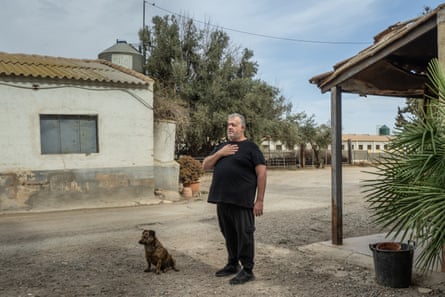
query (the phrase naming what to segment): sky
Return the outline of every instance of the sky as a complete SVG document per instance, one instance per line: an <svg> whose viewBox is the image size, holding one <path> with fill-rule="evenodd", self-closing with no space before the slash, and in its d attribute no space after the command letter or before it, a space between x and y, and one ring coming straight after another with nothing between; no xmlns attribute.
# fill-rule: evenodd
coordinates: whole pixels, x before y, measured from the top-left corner
<svg viewBox="0 0 445 297"><path fill-rule="evenodd" d="M143 25L143 13L145 5L145 24L149 26L154 15L178 14L194 19L197 27L207 22L225 31L229 36L232 44L241 48L248 48L254 52L253 60L259 64L257 77L280 90L281 94L293 105L292 113L305 112L308 116L313 115L317 124L330 124L330 92L322 94L317 86L309 83L311 77L332 70L335 64L355 55L373 43L373 37L393 24L421 16L425 6L434 9L445 1L420 0L225 0L93 0L3 0L0 12L0 52L34 54L69 58L96 59L99 53L115 44L117 40L124 40L134 45L139 42L137 33ZM393 130L397 108L405 106L405 99L372 96L364 97L343 93L342 114L342 132L346 134L376 134L380 126L385 125Z"/></svg>

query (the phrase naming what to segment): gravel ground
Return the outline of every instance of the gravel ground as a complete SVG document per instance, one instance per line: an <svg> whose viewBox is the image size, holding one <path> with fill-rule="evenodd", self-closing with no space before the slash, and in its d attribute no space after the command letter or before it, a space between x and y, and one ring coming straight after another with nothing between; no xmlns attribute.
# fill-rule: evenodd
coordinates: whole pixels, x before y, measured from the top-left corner
<svg viewBox="0 0 445 297"><path fill-rule="evenodd" d="M335 253L321 253L307 247L314 243L330 240L331 233L330 206L330 169L292 170L269 170L265 215L257 219L255 281L239 286L231 286L228 282L230 278L216 278L213 273L225 264L226 253L223 240L217 227L214 206L206 203L206 192L211 176L204 176L202 186L203 194L193 200L147 206L18 214L0 214L0 236L1 240L0 261L0 296L10 297L17 296L204 296L377 296L435 297L445 296L445 274L438 274L439 278L432 287L429 276L413 275L413 285L404 289L394 289L375 284L373 267L338 257ZM370 223L370 217L360 193L359 180L365 176L361 168L344 168L344 238L380 233L380 229ZM160 240L177 261L178 272L171 271L157 275L153 273L144 273L145 265L142 246L137 243L143 229L155 229Z"/></svg>

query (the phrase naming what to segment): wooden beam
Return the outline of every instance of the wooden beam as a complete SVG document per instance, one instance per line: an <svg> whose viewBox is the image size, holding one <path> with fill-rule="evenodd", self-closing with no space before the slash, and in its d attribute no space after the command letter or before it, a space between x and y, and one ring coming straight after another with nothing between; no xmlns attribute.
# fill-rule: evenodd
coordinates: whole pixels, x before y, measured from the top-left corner
<svg viewBox="0 0 445 297"><path fill-rule="evenodd" d="M342 196L342 152L341 148L342 142L342 123L341 88L337 86L331 89L331 113L332 139L332 170L331 174L332 178L331 185L332 215L332 243L336 245L342 245L343 243Z"/></svg>
<svg viewBox="0 0 445 297"><path fill-rule="evenodd" d="M445 9L443 8L438 11L436 20L437 22L437 40L438 56L438 60L443 69L444 67L445 69L445 35L444 37L445 31ZM445 273L445 247L444 245L442 252L442 260L441 271Z"/></svg>
<svg viewBox="0 0 445 297"><path fill-rule="evenodd" d="M438 11L436 19L437 25L437 41L438 55L438 59L443 68L445 65L445 35L444 37L445 29L445 10L443 9L442 9Z"/></svg>
<svg viewBox="0 0 445 297"><path fill-rule="evenodd" d="M349 79L393 53L402 47L413 41L436 27L436 22L433 17L420 25L409 28L400 33L394 35L386 40L373 45L369 47L347 61L347 62L340 66L319 85L319 87L323 93L328 91L337 86L342 84Z"/></svg>

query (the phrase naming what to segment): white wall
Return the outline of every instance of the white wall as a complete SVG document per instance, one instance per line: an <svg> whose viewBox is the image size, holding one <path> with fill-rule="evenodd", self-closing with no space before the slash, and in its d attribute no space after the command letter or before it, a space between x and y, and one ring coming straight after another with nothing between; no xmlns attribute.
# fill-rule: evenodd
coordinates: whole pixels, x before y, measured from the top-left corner
<svg viewBox="0 0 445 297"><path fill-rule="evenodd" d="M0 171L4 172L10 170L46 170L102 168L111 167L153 166L153 112L127 92L120 90L110 90L106 88L96 88L89 90L80 87L70 86L47 89L56 85L48 85L40 84L40 89L33 90L0 85L1 102L0 111ZM98 115L98 137L99 153L89 154L42 155L40 144L40 114L91 115ZM153 106L153 93L147 89L131 89L130 92L149 105ZM23 84L15 83L16 86L23 86L30 87L30 83Z"/></svg>
<svg viewBox="0 0 445 297"><path fill-rule="evenodd" d="M376 152L381 152L385 150L384 148L388 143L388 141L385 142L381 141L358 141L356 140L351 142L354 151L360 150L359 148L360 144L362 147L361 151ZM342 141L342 146L344 147L343 151L348 151L349 147L348 146L348 142ZM368 145L370 145L372 149L368 149ZM377 147L378 146L381 148L377 149Z"/></svg>
<svg viewBox="0 0 445 297"><path fill-rule="evenodd" d="M160 121L159 120L154 122L154 127L155 131L154 136L154 160L162 162L169 162L174 161L175 146L176 126L176 122L164 120Z"/></svg>

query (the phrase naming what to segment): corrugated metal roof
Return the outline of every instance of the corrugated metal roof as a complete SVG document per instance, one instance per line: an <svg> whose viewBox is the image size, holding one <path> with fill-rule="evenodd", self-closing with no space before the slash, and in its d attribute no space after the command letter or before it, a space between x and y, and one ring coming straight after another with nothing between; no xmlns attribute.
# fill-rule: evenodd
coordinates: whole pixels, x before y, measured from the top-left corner
<svg viewBox="0 0 445 297"><path fill-rule="evenodd" d="M141 85L148 85L154 81L147 76L137 72L104 60L95 60L77 59L21 54L15 54L0 52L0 77L23 77L62 80L72 80L103 83L115 83Z"/></svg>

